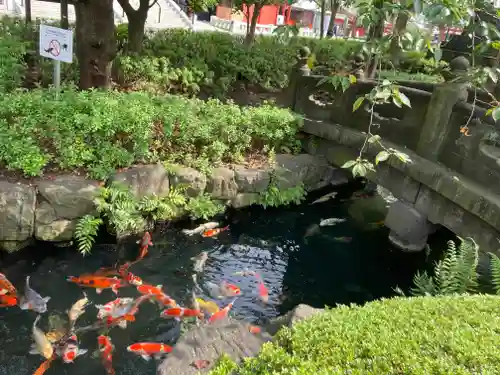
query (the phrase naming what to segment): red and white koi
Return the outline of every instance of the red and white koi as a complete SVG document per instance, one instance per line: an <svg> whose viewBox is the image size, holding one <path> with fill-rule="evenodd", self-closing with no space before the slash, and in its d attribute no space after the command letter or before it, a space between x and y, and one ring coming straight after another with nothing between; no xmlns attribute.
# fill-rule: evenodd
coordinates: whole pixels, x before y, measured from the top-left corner
<svg viewBox="0 0 500 375"><path fill-rule="evenodd" d="M179 321L181 317L182 318L194 317L203 319L204 315L200 310L184 308L180 307L174 307L165 310L160 314L164 318L172 318Z"/></svg>
<svg viewBox="0 0 500 375"><path fill-rule="evenodd" d="M171 346L161 343L144 342L142 343L136 343L131 345L127 347L127 351L128 351L141 356L144 360L149 361L153 355L155 357L160 357L166 354L171 353L173 349Z"/></svg>
<svg viewBox="0 0 500 375"><path fill-rule="evenodd" d="M79 356L83 355L87 353L87 349L79 349L78 341L77 336L73 334L68 339L62 347L58 352L62 359L64 363L72 363Z"/></svg>
<svg viewBox="0 0 500 375"><path fill-rule="evenodd" d="M231 303L230 303L225 307L219 311L215 313L208 319L208 323L213 323L213 322L221 320L228 317L229 312L233 306L237 298L233 299Z"/></svg>
<svg viewBox="0 0 500 375"><path fill-rule="evenodd" d="M201 236L206 238L209 237L215 237L219 235L220 233L225 231L229 229L229 225L222 228L219 228L209 229L201 233Z"/></svg>
<svg viewBox="0 0 500 375"><path fill-rule="evenodd" d="M145 232L142 238L136 242L140 246L139 253L137 260L141 260L147 255L148 251L148 247L153 245L152 241L151 240L151 236L149 232Z"/></svg>
<svg viewBox="0 0 500 375"><path fill-rule="evenodd" d="M102 363L105 369L106 369L107 375L115 375L115 371L112 365L112 354L114 350L114 346L111 341L111 340L108 336L100 335L97 340L98 340L99 349L101 354Z"/></svg>

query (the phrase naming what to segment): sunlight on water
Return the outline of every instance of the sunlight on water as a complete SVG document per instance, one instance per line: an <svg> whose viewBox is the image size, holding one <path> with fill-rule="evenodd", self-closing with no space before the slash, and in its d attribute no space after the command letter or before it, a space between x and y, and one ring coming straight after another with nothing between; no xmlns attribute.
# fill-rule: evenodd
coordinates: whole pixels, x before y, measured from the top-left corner
<svg viewBox="0 0 500 375"><path fill-rule="evenodd" d="M218 238L186 237L175 227L153 234L153 246L144 260L132 267L131 271L150 285L162 285L165 292L183 306L189 306L193 286L191 258L204 251L210 254L203 273L198 275L198 282L203 290L199 297L210 300L206 282L219 283L223 280L239 285L243 294L236 302L230 315L259 325L287 311L302 302L318 307L340 303L362 303L379 297L392 295L394 285L408 286L415 267L415 258L392 251L387 242L387 228L369 229L353 220L335 226L316 228L320 220L329 217L349 217L349 192L328 203L301 206L278 210L248 209L231 214L229 218L230 230L221 234ZM76 285L64 281L68 275L76 276L137 257L136 241L132 239L118 246L96 245L91 256L83 258L72 249L57 249L41 244L31 249L17 262L2 261L0 269L22 292L26 275L31 275L31 287L43 296L51 296L47 311L38 326L47 332L49 315L66 316L66 310L83 295ZM181 332L180 325L174 321L161 318L159 306L145 302L140 308L136 321L125 330L113 328L110 335L115 346L114 363L117 374L155 375L155 360L148 362L125 350L127 346L135 342L153 341L173 344ZM0 309L0 375L19 375L32 374L42 361L40 356L28 355L31 340L31 328L37 313L16 308ZM105 374L97 351L96 332L81 334L80 347L90 350L85 356L77 358L74 364L65 364L57 360L46 374L63 375ZM269 304L264 305L257 298L257 283L255 277L240 277L232 274L247 268L259 272L269 289ZM114 294L108 289L98 296L94 290L85 289L92 304L103 304L114 299ZM78 321L77 326L85 326L96 321L97 309L91 305ZM119 290L119 297L137 297L138 293L133 286ZM225 306L232 298L215 301L221 307ZM352 238L352 242L338 242L342 236Z"/></svg>

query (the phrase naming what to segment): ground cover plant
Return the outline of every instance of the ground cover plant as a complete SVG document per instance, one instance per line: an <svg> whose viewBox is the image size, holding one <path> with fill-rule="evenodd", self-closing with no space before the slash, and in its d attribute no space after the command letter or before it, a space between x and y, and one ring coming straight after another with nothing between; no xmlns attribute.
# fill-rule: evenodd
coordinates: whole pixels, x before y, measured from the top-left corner
<svg viewBox="0 0 500 375"><path fill-rule="evenodd" d="M126 93L115 91L78 91L66 87L57 98L54 91L43 89L3 94L0 98L0 164L11 170L18 171L27 176L38 176L45 171L85 169L93 178L104 179L115 169L129 166L135 163L165 161L206 169L225 162L239 162L249 153L265 154L272 150L293 152L301 147L295 136L300 124L300 119L290 111L267 105L256 107L241 108L233 104L224 104L217 100L204 101L169 95L156 96L141 92Z"/></svg>
<svg viewBox="0 0 500 375"><path fill-rule="evenodd" d="M282 328L274 342L265 344L259 356L248 359L237 369L225 359L213 370L212 375L253 375L276 374L314 375L367 374L445 375L497 374L500 355L498 348L498 333L500 329L500 315L498 311L499 297L486 295L396 298L371 302L363 306L341 306L296 324L293 328Z"/></svg>

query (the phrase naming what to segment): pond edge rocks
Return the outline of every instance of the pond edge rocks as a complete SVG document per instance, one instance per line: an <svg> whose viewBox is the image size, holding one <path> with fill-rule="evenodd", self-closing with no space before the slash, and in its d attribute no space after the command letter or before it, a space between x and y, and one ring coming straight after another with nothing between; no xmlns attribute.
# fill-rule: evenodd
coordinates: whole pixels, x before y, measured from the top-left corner
<svg viewBox="0 0 500 375"><path fill-rule="evenodd" d="M286 314L274 319L258 333L250 333L249 324L243 321L239 321L229 318L211 324L194 327L183 335L175 345L172 352L158 365L157 375L192 375L208 373L216 364L222 353L237 363L241 362L244 358L258 355L263 344L271 340L278 330L283 327L291 327L298 322L311 317L324 311L304 304L300 304ZM209 362L209 367L199 370L192 366L193 361L202 359Z"/></svg>
<svg viewBox="0 0 500 375"><path fill-rule="evenodd" d="M137 165L113 173L105 183L118 182L129 188L137 199L147 195L165 196L173 188L181 184L189 186L185 194L192 197L206 193L232 207L241 208L254 204L259 194L266 191L273 175L275 184L282 190L303 184L305 191L310 192L331 185L339 185L347 182L347 177L343 170L332 167L324 158L307 154L290 155L286 154L277 154L273 165L260 168L248 168L243 165L232 165L214 168L209 177L194 168L177 165L167 168L162 164ZM0 181L0 248L8 252L14 252L31 244L33 239L59 243L71 241L74 236L76 224L81 216L97 213L93 202L103 182L87 179L82 176L69 173L65 175L58 175L50 179L39 179L30 184L17 182Z"/></svg>

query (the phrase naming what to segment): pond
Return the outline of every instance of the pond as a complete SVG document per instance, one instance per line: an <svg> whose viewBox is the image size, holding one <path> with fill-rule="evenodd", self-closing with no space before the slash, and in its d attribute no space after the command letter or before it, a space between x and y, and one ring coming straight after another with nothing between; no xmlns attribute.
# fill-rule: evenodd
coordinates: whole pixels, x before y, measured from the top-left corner
<svg viewBox="0 0 500 375"><path fill-rule="evenodd" d="M191 258L204 250L210 253L203 273L199 275L198 282L202 287L207 281L218 282L226 280L240 286L243 294L235 303L231 316L258 324L286 312L299 303L320 307L337 304L360 303L395 294L392 288L397 285L404 289L409 288L413 273L425 263L425 254L405 254L391 247L387 241L388 231L380 222L350 217L353 203L360 200L381 199L357 192L353 198L353 185L339 188L337 197L324 203L312 204L306 203L296 207L273 209L252 208L228 213L225 218L231 228L216 238L188 237L180 232L181 223L159 230L153 234L153 246L144 260L133 266L132 272L143 278L148 284L164 286L164 291L182 305L188 305L193 287ZM44 296L51 296L47 311L38 326L46 331L50 314L65 317L65 311L83 295L77 286L65 281L67 276L93 272L99 268L134 259L137 255L138 247L133 240L116 245L102 243L95 246L91 256L83 258L73 249L63 249L41 244L16 255L0 259L0 269L22 292L25 277L31 274L31 287ZM116 327L111 330L110 335L116 348L113 359L116 374L152 375L156 373L155 361L147 361L125 350L127 346L135 342L158 341L172 344L180 334L180 325L174 321L160 318L160 308L147 302L141 306L136 321L125 330ZM16 308L2 308L0 312L0 375L30 375L42 362L42 357L28 354L31 343L31 328L37 313ZM79 336L81 348L90 350L87 354L76 359L74 364L64 364L60 361L55 361L46 374L105 374L97 353L96 332L88 332ZM246 268L260 272L269 289L270 301L266 306L257 301L255 280L232 275ZM98 296L94 290L86 289L88 295L93 304L103 304L116 298L110 290L105 290ZM76 325L81 326L94 323L98 309L91 305ZM347 222L325 227L316 226L320 220L332 217L347 218ZM134 297L139 293L132 287L120 289L119 296ZM200 293L200 297L208 299L208 294ZM220 307L228 302L219 301Z"/></svg>

